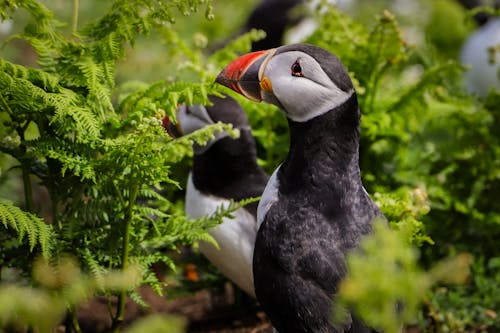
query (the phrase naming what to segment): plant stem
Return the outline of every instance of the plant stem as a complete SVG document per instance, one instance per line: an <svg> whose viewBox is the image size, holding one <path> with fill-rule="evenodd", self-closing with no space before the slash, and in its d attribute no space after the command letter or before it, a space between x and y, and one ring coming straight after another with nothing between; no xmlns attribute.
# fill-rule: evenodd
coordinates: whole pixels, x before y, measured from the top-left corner
<svg viewBox="0 0 500 333"><path fill-rule="evenodd" d="M25 203L27 211L33 213L34 211L34 205L32 193L32 187L30 177L30 168L29 163L25 161L22 166L22 175L24 186Z"/></svg>
<svg viewBox="0 0 500 333"><path fill-rule="evenodd" d="M66 327L66 332L70 332L81 333L81 328L80 328L74 307L72 307L68 310L67 314Z"/></svg>
<svg viewBox="0 0 500 333"><path fill-rule="evenodd" d="M79 0L73 0L73 4L72 21L72 34L75 35L77 31L78 25L78 20L79 4Z"/></svg>
<svg viewBox="0 0 500 333"><path fill-rule="evenodd" d="M126 209L124 223L124 229L122 247L122 253L121 257L122 261L121 268L122 272L128 268L128 264L131 223L133 218L133 209L135 205L139 190L139 185L133 185L130 191L130 195L128 205ZM119 293L118 300L116 316L113 319L112 329L114 333L119 332L121 326L123 322L125 311L125 305L127 293L128 291L124 290Z"/></svg>
<svg viewBox="0 0 500 333"><path fill-rule="evenodd" d="M26 127L23 128L19 127L16 129L21 141L21 148L24 156L21 156L20 162L21 164L22 175L26 210L29 212L33 213L35 209L34 210L33 193L32 186L30 178L31 168L29 159L25 157L26 153L26 147L24 146L25 140L24 132Z"/></svg>
<svg viewBox="0 0 500 333"><path fill-rule="evenodd" d="M1 101L5 111L7 112L11 119L13 119L13 113L8 104L4 98L2 94L0 94L0 101Z"/></svg>

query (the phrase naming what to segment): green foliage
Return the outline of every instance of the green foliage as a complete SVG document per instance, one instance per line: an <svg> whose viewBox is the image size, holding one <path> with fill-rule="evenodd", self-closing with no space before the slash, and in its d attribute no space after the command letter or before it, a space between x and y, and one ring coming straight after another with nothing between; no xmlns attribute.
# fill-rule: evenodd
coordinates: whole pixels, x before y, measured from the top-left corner
<svg viewBox="0 0 500 333"><path fill-rule="evenodd" d="M148 283L160 294L164 287L149 268L158 261L175 270L176 263L168 253L199 241L214 241L206 232L243 203L233 203L209 218L190 221L184 216L181 189L192 143L203 144L218 130L238 134L222 123L173 141L161 128L161 119L166 115L175 120L175 109L179 103L208 103L207 94L217 94L224 89L212 83L219 70L240 54L250 50L251 42L263 36L257 30L234 40L208 57L206 52L227 29L224 20L235 27L250 3L231 5L231 17L215 18L216 24L185 17L201 9L201 16L211 18L214 3L208 0L157 1L153 0L116 0L106 5L106 12L87 23L74 14L71 24L58 21L58 16L36 0L12 0L0 2L0 17L9 18L24 13L27 24L23 31L7 39L7 44L24 42L37 52L37 69L0 57L0 150L1 182L20 170L25 198L22 210L9 202L0 201L0 227L8 231L0 234L1 264L20 268L39 287L0 286L0 304L13 304L28 323L42 331L48 329L82 299L95 293L117 294L123 302L126 291L136 302L143 302L130 288L137 283ZM500 147L498 134L500 94L493 91L484 101L465 94L461 86L462 66L449 57L455 54L467 28L458 24L465 13L448 1L425 1L433 17L452 5L452 14L440 15L439 23L450 29L436 29L436 20L428 18L426 39L433 45L409 45L394 14L384 10L367 22L352 19L323 0L315 15L320 25L307 41L336 53L349 70L355 84L363 117L360 160L364 184L385 213L393 232L381 227L365 244L362 255L348 260L352 278L347 281L345 306L354 307L375 326L390 330L415 317L420 302L426 303L421 324L434 331L458 331L500 328L497 297L500 220L498 201ZM257 141L260 163L270 172L282 161L289 145L286 118L272 106L257 103L235 96L247 112ZM48 284L31 270L35 256L44 255L57 262L67 252L75 257L84 274L73 268L74 290L67 284ZM465 251L474 254L470 283L461 286L431 287L445 277L462 273L466 257L458 256L456 261L435 264L441 259ZM152 44L161 45L161 66L143 61L124 74L128 63L122 60L134 54L129 49ZM39 182L50 194L50 215L43 221L35 208L33 182ZM128 272L131 268L140 274L133 284L108 283L114 268ZM42 317L27 303L14 298L14 292L55 311ZM130 330L142 331L145 324L175 330L183 329L175 320L165 326L154 318ZM0 309L0 326L13 320L11 309ZM135 81L153 71L156 83ZM113 315L114 325L119 328L121 311ZM16 167L8 169L6 156L12 157ZM360 303L370 305L367 309L356 308ZM394 310L401 301L404 305L399 312ZM134 81L122 82L124 77L132 77ZM426 272L416 265L423 262ZM188 27L184 33L178 23ZM47 270L58 271L56 264ZM420 253L409 245L420 247Z"/></svg>
<svg viewBox="0 0 500 333"><path fill-rule="evenodd" d="M162 194L163 186L172 192L179 191L181 181L172 174L172 167L191 154L191 144L204 145L218 131L227 131L234 136L239 134L229 126L219 123L177 140L171 139L162 128L162 120L165 115L175 118L175 109L179 103L208 103L207 94L216 92L212 83L215 72L200 71L204 64L200 54L190 50L176 35L171 24L177 14L187 15L197 10L200 5L206 4L206 15L211 16L211 1L122 1L116 0L102 17L67 36L51 11L37 1L9 1L0 4L1 14L6 19L22 8L29 14L30 20L24 32L10 38L28 42L38 55L39 68L29 68L0 58L0 104L3 138L0 144L0 152L14 158L22 171L26 211L35 212L31 177L39 182L49 191L52 225L31 213L24 212L12 204L1 201L1 224L10 231L0 238L2 249L15 247L13 240L23 241L26 237L33 255L20 257L21 253L2 251L2 263L23 268L28 276L36 253L56 260L67 254L73 255L90 277L81 283L76 281L72 285L88 296L96 292L119 295L118 310L113 316L113 330L119 329L122 321L126 294L132 290L116 281L112 284L108 283L111 270L127 271L132 267L139 267L140 276L132 284L147 283L160 294L164 286L150 268L154 263L162 262L174 271L176 267L166 250L176 251L180 245L189 245L201 240L212 240L206 231L241 205L233 204L210 218L188 221L171 193ZM186 53L197 82L183 82L172 79L154 83L129 86L129 91L118 100L114 101L116 63L124 57L127 45L134 45L138 36L160 31ZM53 304L54 314L47 317L48 323L36 320L37 316L21 301L15 306L27 317L25 322L45 332L83 297L68 299L60 295L73 295L73 290L64 290L53 297L34 289L45 308ZM232 49L249 44L254 35L242 38ZM131 293L134 299L141 302L137 294ZM13 297L9 288L4 295ZM2 324L13 319L8 315ZM20 288L23 294L31 291ZM74 15L73 27L77 23Z"/></svg>
<svg viewBox="0 0 500 333"><path fill-rule="evenodd" d="M364 239L360 246L362 255L351 255L348 259L348 269L350 273L340 286L340 296L344 304L354 306L354 310L370 325L388 333L397 333L403 325L413 319L425 290L429 287L426 277L417 264L417 253L415 249L408 246L403 236L389 230L384 224L379 222L374 225L374 232L371 236Z"/></svg>
<svg viewBox="0 0 500 333"><path fill-rule="evenodd" d="M487 263L482 259L474 261L471 267L472 273L472 278L469 284L457 286L455 288L443 287L438 288L432 295L426 307L428 312L429 320L436 331L445 332L451 332L486 331L488 327L499 327L500 323L500 318L497 311L500 307L500 300L498 296L497 287L500 282L500 259L497 257L489 259Z"/></svg>
<svg viewBox="0 0 500 333"><path fill-rule="evenodd" d="M141 279L141 271L136 267L132 267L125 271L107 273L97 285L95 280L81 272L74 260L67 258L62 258L57 262L52 264L44 260L35 261L33 275L36 288L23 286L15 284L5 284L0 286L0 326L4 327L8 324L21 329L25 329L30 326L36 326L41 333L52 332L59 325L65 314L68 306L73 306L85 300L100 288L108 290L127 290L137 286Z"/></svg>
<svg viewBox="0 0 500 333"><path fill-rule="evenodd" d="M11 203L0 199L0 221L4 228L10 231L14 230L17 235L19 242L23 242L26 235L30 251L34 250L35 246L39 245L42 256L48 258L50 254L50 250L51 246L54 246L53 241L52 228L46 224L44 220L35 215L23 211ZM7 232L10 234L13 232Z"/></svg>
<svg viewBox="0 0 500 333"><path fill-rule="evenodd" d="M363 116L360 161L365 186L378 202L393 228L405 232L409 242L422 247L420 261L429 268L441 258L466 251L473 254L482 265L500 255L496 240L500 234L498 196L494 191L499 185L498 163L500 159L498 127L498 92L492 92L485 101L466 95L461 84L462 66L442 55L408 45L401 37L399 25L391 14L384 10L371 25L363 25L322 2L319 29L307 40L337 54L350 71L357 89ZM463 318L458 313L457 300L449 302L449 298L466 297L478 298L497 283L491 270L482 271L475 269L472 274L481 276L482 287L472 283L462 287L450 286L442 297L429 296L434 300L433 310L440 314L440 327L454 327L453 318ZM484 316L466 316L460 327L499 326ZM463 304L470 313L488 313L489 305L473 302ZM372 267L369 261L352 269L361 271L360 277L371 275L365 269ZM392 280L393 290L389 290L387 296L404 290L404 285ZM415 305L425 298L407 295L403 302ZM391 249L396 252L405 251L402 243ZM357 300L364 304L371 302L366 298L361 297ZM419 274L409 269L406 278ZM375 256L383 247L367 252ZM499 297L495 295L489 304L497 304ZM379 262L381 271L392 269ZM388 323L397 319L387 317L383 322ZM356 280L358 288L363 285L362 281ZM379 290L375 285L366 290Z"/></svg>
<svg viewBox="0 0 500 333"><path fill-rule="evenodd" d="M383 223L379 221L374 226L374 232L362 241L360 247L360 253L351 253L347 258L349 275L342 282L340 288L340 304L337 308L336 313L344 313L338 310L344 305L354 309L368 324L388 333L398 333L405 323L415 322L415 315L433 284L441 281L457 283L463 283L468 275L468 267L470 259L468 255L461 255L454 259L440 263L428 272L422 271L418 264L418 251L407 243L411 236L405 231L392 231Z"/></svg>
<svg viewBox="0 0 500 333"><path fill-rule="evenodd" d="M166 332L173 333L180 333L185 332L185 324L183 320L179 318L173 317L167 317L159 315L151 315L146 318L139 321L126 331L128 333L144 333L142 332L161 333Z"/></svg>
<svg viewBox="0 0 500 333"><path fill-rule="evenodd" d="M458 58L460 47L467 35L472 29L470 28L471 22L466 19L467 15L457 1L447 0L443 0L434 3L430 8L430 16L424 30L431 44L439 50L439 54L446 58ZM443 16L446 16L447 20L442 20Z"/></svg>
<svg viewBox="0 0 500 333"><path fill-rule="evenodd" d="M432 244L434 243L430 237L425 234L425 227L420 218L429 212L429 204L426 193L419 188L409 189L402 187L394 192L381 193L377 192L374 195L374 199L384 214L390 225L394 229L404 231L408 237L408 241L412 244L420 246L425 243Z"/></svg>

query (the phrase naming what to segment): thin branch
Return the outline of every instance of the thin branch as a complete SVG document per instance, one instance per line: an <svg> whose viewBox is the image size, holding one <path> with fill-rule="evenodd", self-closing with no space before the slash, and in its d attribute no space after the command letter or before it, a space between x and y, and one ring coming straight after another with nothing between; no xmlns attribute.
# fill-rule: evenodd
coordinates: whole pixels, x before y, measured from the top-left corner
<svg viewBox="0 0 500 333"><path fill-rule="evenodd" d="M79 5L79 0L73 0L73 4L72 21L72 34L75 35L77 31L78 27L78 23Z"/></svg>
<svg viewBox="0 0 500 333"><path fill-rule="evenodd" d="M135 184L130 190L130 195L128 205L125 212L124 230L122 246L122 251L121 260L122 258L121 269L123 273L128 267L130 238L131 230L131 225L133 217L133 209L136 203L139 191L139 185ZM113 322L112 329L114 333L118 333L123 323L125 311L125 305L127 293L128 291L124 290L119 293L118 299L117 310L115 318L113 318Z"/></svg>
<svg viewBox="0 0 500 333"><path fill-rule="evenodd" d="M2 94L0 94L0 100L2 103L4 107L6 112L8 113L12 120L14 116L14 114Z"/></svg>
<svg viewBox="0 0 500 333"><path fill-rule="evenodd" d="M75 308L71 307L67 312L65 323L66 328L65 331L67 333L81 333L81 329L75 312Z"/></svg>
<svg viewBox="0 0 500 333"><path fill-rule="evenodd" d="M24 156L20 156L19 161L21 164L22 175L24 191L26 210L29 212L34 213L35 209L34 206L33 195L33 191L30 177L31 171L31 164L30 160L26 156L26 152L24 130L26 129L21 128L17 128L16 130L20 138L21 142L21 149Z"/></svg>

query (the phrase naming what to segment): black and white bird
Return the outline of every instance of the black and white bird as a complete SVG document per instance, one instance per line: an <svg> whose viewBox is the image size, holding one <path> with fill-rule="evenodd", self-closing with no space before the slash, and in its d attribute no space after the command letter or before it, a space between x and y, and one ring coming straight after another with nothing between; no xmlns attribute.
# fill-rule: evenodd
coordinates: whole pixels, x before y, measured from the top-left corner
<svg viewBox="0 0 500 333"><path fill-rule="evenodd" d="M262 39L252 43L252 50L256 51L276 47L282 44L286 29L290 27L294 26L304 19L304 15L297 10L296 13L301 15L293 15L294 10L307 2L304 0L262 0L251 12L240 34L247 32L253 29L258 29L266 32L266 36Z"/></svg>
<svg viewBox="0 0 500 333"><path fill-rule="evenodd" d="M476 94L481 97L485 97L491 89L500 89L500 17L496 17L483 12L478 12L474 17L479 27L472 33L468 37L462 46L460 54L460 61L465 65L471 67L464 73L464 79L468 93ZM488 2L476 0L462 0L460 1L467 9L472 9L482 5L493 4L496 8L500 8L500 1L498 0Z"/></svg>
<svg viewBox="0 0 500 333"><path fill-rule="evenodd" d="M227 207L231 199L236 201L261 196L269 177L257 163L257 155L255 143L246 114L237 101L228 96L224 98L211 95L209 99L213 105L209 106L196 105L192 106L181 105L178 109L176 127L170 122L167 127L175 136L188 134L206 126L217 122L230 123L241 132L239 138L232 138L226 133L219 133L205 146L195 146L192 170L189 175L186 189L185 206L186 214L193 219L211 215L223 205ZM223 274L251 296L255 297L253 284L252 261L255 239L257 231L256 213L258 202L247 205L233 213L234 218L225 218L223 223L208 231L217 242L219 249L209 242L200 242L200 250Z"/></svg>
<svg viewBox="0 0 500 333"><path fill-rule="evenodd" d="M267 34L263 39L253 42L251 50L256 51L274 48L284 44L296 43L301 42L314 32L318 24L313 13L320 4L321 0L261 0L251 11L243 27L238 31L236 35L240 35L248 32L254 29L262 30ZM354 0L325 0L329 3L343 9L347 9L353 5ZM229 40L235 39L233 35Z"/></svg>
<svg viewBox="0 0 500 333"><path fill-rule="evenodd" d="M352 314L342 325L331 322L333 302L339 283L346 274L345 255L357 247L362 237L372 232L372 221L383 216L362 185L358 160L360 115L355 91L347 71L338 58L326 50L308 44L293 44L265 51L254 52L242 56L231 63L219 74L216 81L257 102L263 101L278 106L285 114L288 120L290 133L290 145L288 155L282 164L276 169L266 187L258 207L259 230L257 235L253 260L254 285L257 298L275 328L280 332L369 332L368 328Z"/></svg>

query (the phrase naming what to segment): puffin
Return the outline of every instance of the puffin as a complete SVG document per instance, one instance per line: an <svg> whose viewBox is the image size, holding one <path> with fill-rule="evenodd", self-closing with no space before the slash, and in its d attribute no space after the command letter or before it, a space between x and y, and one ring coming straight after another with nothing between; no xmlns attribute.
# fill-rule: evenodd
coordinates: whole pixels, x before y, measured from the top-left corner
<svg viewBox="0 0 500 333"><path fill-rule="evenodd" d="M492 6L496 9L498 9L500 5L500 0L457 0L465 9L470 10L483 6ZM474 14L474 19L479 26L483 25L493 16L485 12L481 11Z"/></svg>
<svg viewBox="0 0 500 333"><path fill-rule="evenodd" d="M266 34L262 39L252 42L251 51L255 51L277 47L283 43L284 38L287 33L288 29L292 29L301 24L306 18L308 13L304 13L304 8L300 8L308 2L305 0L261 0L252 8L242 27L226 38L221 41L217 42L209 48L210 53L222 48L237 37L249 32L254 29L263 30ZM279 13L279 15L270 15L270 13Z"/></svg>
<svg viewBox="0 0 500 333"><path fill-rule="evenodd" d="M185 199L185 211L188 216L194 219L212 215L221 207L228 207L230 200L238 201L261 196L270 177L257 162L257 149L246 114L239 103L229 96L220 97L209 94L210 105L179 106L177 112L178 121L175 125L166 118L163 125L173 137L189 134L205 126L219 122L231 124L241 132L238 138L231 137L225 132L215 134L214 138L204 146L194 145L193 149L194 153L192 169L188 176ZM229 279L250 296L255 298L253 283L252 264L253 251L257 230L257 202L252 202L232 213L234 218L224 218L222 223L207 231L217 241L218 247L211 243L202 240L199 245L200 252Z"/></svg>
<svg viewBox="0 0 500 333"><path fill-rule="evenodd" d="M266 36L262 39L252 43L252 51L255 51L272 48L281 45L283 37L287 28L294 26L303 20L304 15L293 15L293 11L297 9L301 5L305 4L306 0L262 0L251 12L240 34L247 32L253 29L258 29L266 32ZM270 15L270 13L279 13L279 15Z"/></svg>
<svg viewBox="0 0 500 333"><path fill-rule="evenodd" d="M478 26L477 30L469 35L462 46L460 53L460 60L462 64L470 67L464 74L464 79L467 91L471 94L475 94L481 97L486 97L491 89L500 89L500 79L499 75L500 65L500 52L497 47L500 43L500 18L488 14L484 12L479 12L474 17ZM472 9L483 4L481 1L473 0L460 1L468 9ZM493 4L495 8L500 8L500 0L495 0Z"/></svg>
<svg viewBox="0 0 500 333"><path fill-rule="evenodd" d="M272 174L258 205L257 217L259 228L256 239L253 260L254 287L257 299L277 332L367 332L371 331L356 315L348 312L342 314L345 319L341 324L333 321L334 300L341 280L347 275L346 255L357 249L362 238L371 233L373 221L385 218L363 187L359 165L360 112L354 87L346 69L338 58L327 50L308 44L293 44L242 55L224 68L216 78L216 82L225 86L253 101L274 104L284 113L288 120L290 141L288 155Z"/></svg>

